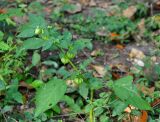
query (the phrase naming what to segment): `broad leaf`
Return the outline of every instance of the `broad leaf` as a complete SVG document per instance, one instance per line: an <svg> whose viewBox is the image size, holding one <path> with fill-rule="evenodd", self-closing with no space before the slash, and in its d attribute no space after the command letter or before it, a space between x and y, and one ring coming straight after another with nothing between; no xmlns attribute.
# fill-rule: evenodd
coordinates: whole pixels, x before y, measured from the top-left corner
<svg viewBox="0 0 160 122"><path fill-rule="evenodd" d="M33 66L35 66L40 62L41 56L36 52L35 51L32 57L32 62Z"/></svg>
<svg viewBox="0 0 160 122"><path fill-rule="evenodd" d="M34 36L35 34L35 28L26 28L28 29L23 29L18 36L19 37L23 38L30 37Z"/></svg>
<svg viewBox="0 0 160 122"><path fill-rule="evenodd" d="M122 78L116 81L115 82L114 87L113 85L113 89L116 95L117 96L122 100L126 102L124 103L130 104L142 110L150 110L151 108L149 104L150 103L148 103L140 97L138 93L136 88L132 85L133 77L129 76Z"/></svg>
<svg viewBox="0 0 160 122"><path fill-rule="evenodd" d="M79 106L75 103L73 98L70 97L65 95L62 100L66 102L73 111L77 113L80 112L81 112L81 110Z"/></svg>
<svg viewBox="0 0 160 122"><path fill-rule="evenodd" d="M114 102L113 103L112 107L113 105L113 109L112 116L116 116L122 114L122 111L123 113L125 109L128 105L125 103L119 100L118 100Z"/></svg>
<svg viewBox="0 0 160 122"><path fill-rule="evenodd" d="M5 43L2 41L0 41L0 51L6 51L10 49L10 46L6 43Z"/></svg>
<svg viewBox="0 0 160 122"><path fill-rule="evenodd" d="M23 48L28 49L37 49L43 46L43 45L45 41L39 38L30 38L26 40L25 40L23 44Z"/></svg>
<svg viewBox="0 0 160 122"><path fill-rule="evenodd" d="M89 89L86 83L82 83L79 88L79 92L82 97L86 99L87 99L88 94L89 90Z"/></svg>
<svg viewBox="0 0 160 122"><path fill-rule="evenodd" d="M63 97L66 91L66 86L65 81L64 81L60 79L54 78L54 79L45 84L44 85L44 86L39 89L38 90L36 94L36 104L35 117L39 116L39 114L40 114L51 108L57 104Z"/></svg>

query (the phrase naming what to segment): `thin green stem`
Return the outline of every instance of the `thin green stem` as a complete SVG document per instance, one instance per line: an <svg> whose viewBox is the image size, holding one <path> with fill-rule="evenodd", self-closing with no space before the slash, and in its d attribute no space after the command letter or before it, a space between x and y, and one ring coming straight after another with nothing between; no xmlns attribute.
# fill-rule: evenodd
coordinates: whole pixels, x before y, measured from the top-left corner
<svg viewBox="0 0 160 122"><path fill-rule="evenodd" d="M69 58L69 63L73 68L74 70L79 71L77 68Z"/></svg>
<svg viewBox="0 0 160 122"><path fill-rule="evenodd" d="M93 107L90 111L89 117L89 121L92 122L94 122L93 111ZM90 98L90 104L94 103L93 102L93 97L94 91L95 90L91 89Z"/></svg>
<svg viewBox="0 0 160 122"><path fill-rule="evenodd" d="M73 68L74 70L79 71L78 69L69 58L68 61L69 59L69 63ZM62 52L63 53L65 54L65 52L58 44L57 46Z"/></svg>

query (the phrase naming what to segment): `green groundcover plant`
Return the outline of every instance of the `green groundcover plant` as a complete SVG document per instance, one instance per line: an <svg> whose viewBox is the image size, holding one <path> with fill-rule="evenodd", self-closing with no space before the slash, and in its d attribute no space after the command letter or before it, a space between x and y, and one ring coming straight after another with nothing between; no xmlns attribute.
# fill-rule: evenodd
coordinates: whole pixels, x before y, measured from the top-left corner
<svg viewBox="0 0 160 122"><path fill-rule="evenodd" d="M134 22L127 18L119 16L106 16L103 11L97 9L93 9L94 17L89 16L86 18L79 14L71 16L65 18L64 13L66 10L71 9L69 5L65 5L51 16L53 22L58 22L58 20L63 23L64 27L63 29L59 28L56 24L52 25L47 22L41 12L35 12L35 15L32 6L36 6L36 11L44 9L38 2L33 2L28 8L21 4L21 9L10 9L0 15L0 25L2 28L0 32L0 61L2 62L0 65L0 91L1 97L0 109L1 113L0 117L2 121L35 121L39 122L48 121L62 121L62 118L75 121L77 117L85 120L83 121L96 122L122 121L126 117L140 116L142 111L148 111L151 121L156 119L155 115L160 112L159 108L156 106L151 106L152 102L159 98L159 83L156 84L156 90L150 95L145 94L137 87L137 83L143 86L149 86L153 80L152 77L148 78L140 67L137 68L142 72L127 76L113 81L111 70L107 65L105 68L105 75L101 78L95 77L93 71L88 68L88 65L92 63L95 59L90 57L80 62L75 61L81 51L86 50L93 50L92 40L97 32L105 31L105 39L111 39L107 36L113 32L121 35L120 40L125 43L137 29L137 21ZM159 24L154 17L146 20L147 28L145 31L147 37L159 40L159 36L150 34L152 30L157 29ZM28 21L18 27L17 23L13 20L13 16L22 16L24 11L26 12L29 10L33 11L33 13L28 13ZM82 38L75 39L69 29L74 30L80 34ZM145 8L139 10L141 14L136 13L138 17L145 16L146 12ZM28 109L23 109L23 112L17 112L18 106L22 106L28 105ZM155 65L155 74L159 75L159 65ZM133 108L130 113L123 111L127 108ZM68 108L67 115L63 114L65 107ZM150 67L146 60L145 69ZM64 24L68 23L70 27L66 29ZM21 87L26 87L26 92L21 90ZM71 6L73 10L75 6ZM76 24L72 24L77 20ZM32 97L28 97L30 93ZM33 89L33 92L28 91ZM124 8L126 6L121 4Z"/></svg>

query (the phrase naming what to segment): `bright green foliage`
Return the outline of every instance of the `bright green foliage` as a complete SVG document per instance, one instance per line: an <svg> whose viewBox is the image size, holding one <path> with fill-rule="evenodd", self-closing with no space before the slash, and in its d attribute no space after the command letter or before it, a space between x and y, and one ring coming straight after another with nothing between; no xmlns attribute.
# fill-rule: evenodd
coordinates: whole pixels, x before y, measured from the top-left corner
<svg viewBox="0 0 160 122"><path fill-rule="evenodd" d="M0 41L0 51L6 51L10 49L10 46L4 42L2 41Z"/></svg>
<svg viewBox="0 0 160 122"><path fill-rule="evenodd" d="M43 46L44 42L45 41L39 38L30 38L26 40L25 40L23 44L23 48L26 49L37 49Z"/></svg>
<svg viewBox="0 0 160 122"><path fill-rule="evenodd" d="M153 102L160 97L159 93L160 85L159 81L154 80L154 76L151 76L144 73L141 67L141 73L137 75L134 72L135 78L140 80L133 82L133 77L129 76L113 81L112 76L112 69L109 67L104 68L106 73L104 77L97 77L96 73L90 68L90 64L94 65L99 63L99 58L102 59L104 55L104 61L107 57L100 51L91 58L89 51L93 49L91 41L100 41L102 40L106 42L111 41L115 43L128 42L134 40L135 34L141 37L140 39L156 40L158 42L160 40L158 30L160 26L159 19L159 14L148 18L148 8L142 3L136 5L137 11L132 19L126 18L122 15L122 11L128 8L128 6L134 4L129 2L120 2L116 0L112 1L116 6L108 6L107 10L96 7L80 6L81 8L74 4L67 3L67 0L54 0L49 2L53 8L53 14L48 16L51 10L50 6L49 9L40 2L25 2L22 0L16 0L15 4L12 4L19 8L5 9L8 11L0 11L0 27L2 27L0 33L0 84L1 102L0 106L1 110L0 120L4 121L3 117L9 121L34 121L38 122L45 121L54 121L56 115L61 115L67 111L66 119L80 118L82 113L85 117L85 121L96 122L122 121L123 118L130 116L140 115L141 110L147 110L149 118L149 121L156 118L160 110L156 108L158 106L151 107L149 103ZM137 87L139 84L148 88L152 85L151 81L155 81L155 91L149 94L145 94L144 91ZM152 67L159 80L160 70L159 63ZM144 23L143 34L138 25L142 18L139 17L146 17ZM129 106L133 106L136 108L129 113L124 111ZM23 15L22 11L28 13L24 17L24 21L17 17ZM116 39L112 39L112 35L117 35ZM35 108L30 109L34 103L35 100ZM124 51L119 49L120 54ZM113 16L110 7L113 9ZM25 18L27 15L27 23ZM49 25L46 20L49 20ZM93 45L97 48L99 46ZM79 51L85 51L82 53ZM140 76L144 78L139 78ZM25 107L27 107L27 112Z"/></svg>
<svg viewBox="0 0 160 122"><path fill-rule="evenodd" d="M89 89L86 83L82 83L79 88L79 94L85 98L86 99L88 95Z"/></svg>
<svg viewBox="0 0 160 122"><path fill-rule="evenodd" d="M137 91L136 87L132 84L133 80L133 77L129 76L122 78L116 81L115 82L113 85L113 89L116 95L117 96L123 101L128 104L130 104L142 110L151 110L151 108L149 104L150 103L148 103L140 97L140 96Z"/></svg>
<svg viewBox="0 0 160 122"><path fill-rule="evenodd" d="M18 85L19 83L17 79L16 79L12 80L12 81L11 85L7 86L6 90L7 88L6 96L6 100L9 101L13 100L17 101L17 102L22 104L23 103L23 99L22 95L18 90Z"/></svg>
<svg viewBox="0 0 160 122"><path fill-rule="evenodd" d="M33 66L35 66L39 63L41 58L40 54L39 54L36 52L35 51L32 57L32 62Z"/></svg>
<svg viewBox="0 0 160 122"><path fill-rule="evenodd" d="M39 89L38 90L36 94L36 104L35 117L36 117L43 112L44 112L49 109L56 105L62 98L64 95L66 91L66 85L64 81L60 79L54 78L54 79L49 81L49 82L45 84Z"/></svg>
<svg viewBox="0 0 160 122"><path fill-rule="evenodd" d="M23 14L21 9L15 8L12 8L8 9L5 13L1 14L0 15L0 22L3 21L5 21L8 25L12 25L15 26L16 24L11 18L11 17L16 16L22 16Z"/></svg>
<svg viewBox="0 0 160 122"><path fill-rule="evenodd" d="M70 97L65 95L63 99L61 99L67 103L68 106L69 104L69 106L73 111L77 113L81 112L81 110L79 106L75 103L73 98Z"/></svg>
<svg viewBox="0 0 160 122"><path fill-rule="evenodd" d="M30 14L29 17L29 21L30 19L29 23L26 24L22 26L20 34L19 33L18 37L26 38L27 37L31 37L35 35L36 35L35 30L38 28L36 27L41 28L43 28L41 29L45 28L47 23L46 22L43 17L34 15L35 14Z"/></svg>

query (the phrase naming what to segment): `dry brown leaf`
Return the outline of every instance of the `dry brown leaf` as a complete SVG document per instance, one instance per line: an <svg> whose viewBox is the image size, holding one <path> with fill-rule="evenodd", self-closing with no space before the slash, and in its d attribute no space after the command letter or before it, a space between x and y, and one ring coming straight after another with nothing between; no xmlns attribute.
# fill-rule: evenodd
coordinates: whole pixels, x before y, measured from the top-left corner
<svg viewBox="0 0 160 122"><path fill-rule="evenodd" d="M90 0L79 0L79 1L81 4L86 6L89 5Z"/></svg>
<svg viewBox="0 0 160 122"><path fill-rule="evenodd" d="M130 107L125 108L124 112L129 113L131 113L132 110L136 109L134 106L130 105L128 106Z"/></svg>
<svg viewBox="0 0 160 122"><path fill-rule="evenodd" d="M105 8L105 9L109 7L109 3L105 2L101 2L97 5L99 5L99 7L104 8Z"/></svg>
<svg viewBox="0 0 160 122"><path fill-rule="evenodd" d="M155 87L148 88L145 86L141 86L138 84L137 83L137 88L141 91L146 95L153 96L154 91L155 89Z"/></svg>
<svg viewBox="0 0 160 122"><path fill-rule="evenodd" d="M29 89L35 89L30 85L25 82L26 81L21 81L20 83L20 87L23 87Z"/></svg>
<svg viewBox="0 0 160 122"><path fill-rule="evenodd" d="M121 44L118 44L117 43L116 48L121 50L125 48L125 46Z"/></svg>
<svg viewBox="0 0 160 122"><path fill-rule="evenodd" d="M103 66L99 65L91 65L91 66L99 75L97 76L101 77L105 77L104 76L106 72L105 68Z"/></svg>
<svg viewBox="0 0 160 122"><path fill-rule="evenodd" d="M94 7L92 6L96 6L96 4L95 0L90 0L89 5L89 6Z"/></svg>
<svg viewBox="0 0 160 122"><path fill-rule="evenodd" d="M156 106L160 105L160 99L155 99L157 100L153 100L155 101L151 103L152 108L153 107L157 107Z"/></svg>
<svg viewBox="0 0 160 122"><path fill-rule="evenodd" d="M133 48L132 47L130 54L129 52L129 57L132 58L142 59L146 57L145 56L143 52L137 49Z"/></svg>
<svg viewBox="0 0 160 122"><path fill-rule="evenodd" d="M128 116L124 117L122 122L140 122L140 117L139 116L135 116L128 114Z"/></svg>
<svg viewBox="0 0 160 122"><path fill-rule="evenodd" d="M95 56L100 55L98 54L102 52L102 50L100 49L95 49L97 50L93 50L91 53L91 56Z"/></svg>
<svg viewBox="0 0 160 122"><path fill-rule="evenodd" d="M7 12L5 9L0 9L0 14L3 14Z"/></svg>
<svg viewBox="0 0 160 122"><path fill-rule="evenodd" d="M137 10L136 6L131 6L129 7L123 11L123 16L128 17L126 18L132 19L134 16Z"/></svg>
<svg viewBox="0 0 160 122"><path fill-rule="evenodd" d="M156 10L160 10L160 1L158 0L157 1L153 6L154 9Z"/></svg>
<svg viewBox="0 0 160 122"><path fill-rule="evenodd" d="M110 33L110 37L113 38L120 36L119 34L112 32L114 33Z"/></svg>
<svg viewBox="0 0 160 122"><path fill-rule="evenodd" d="M140 113L142 113L140 117L140 122L147 122L148 118L148 114L147 111L143 111Z"/></svg>
<svg viewBox="0 0 160 122"><path fill-rule="evenodd" d="M139 29L141 34L143 34L145 30L145 19L143 19L138 23L138 27Z"/></svg>
<svg viewBox="0 0 160 122"><path fill-rule="evenodd" d="M50 7L45 7L44 10L47 14L50 14L52 12L52 8Z"/></svg>

